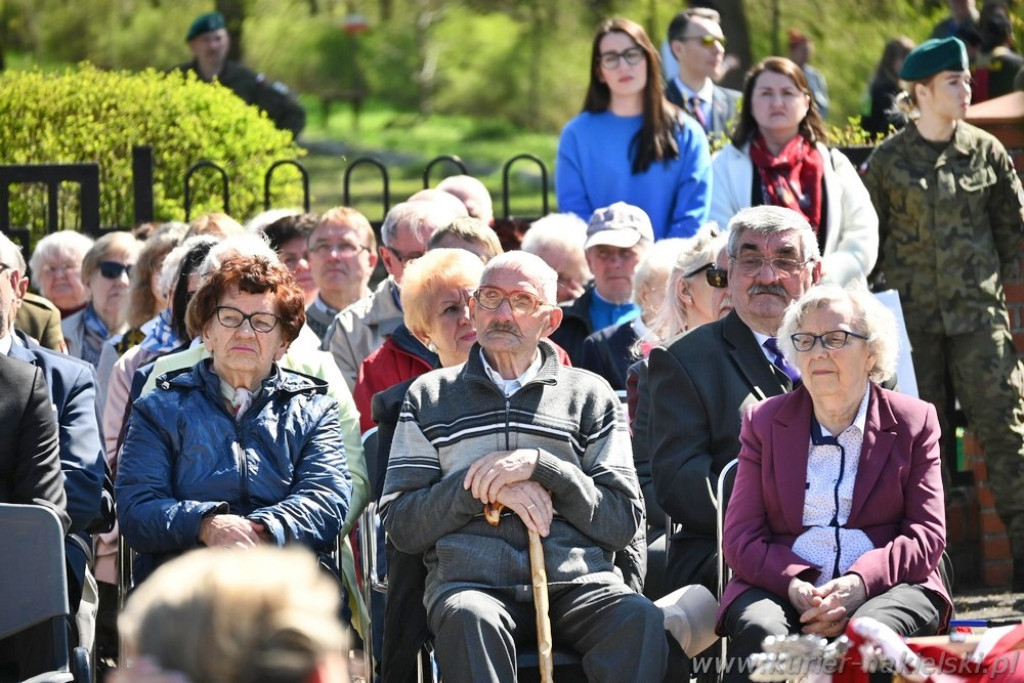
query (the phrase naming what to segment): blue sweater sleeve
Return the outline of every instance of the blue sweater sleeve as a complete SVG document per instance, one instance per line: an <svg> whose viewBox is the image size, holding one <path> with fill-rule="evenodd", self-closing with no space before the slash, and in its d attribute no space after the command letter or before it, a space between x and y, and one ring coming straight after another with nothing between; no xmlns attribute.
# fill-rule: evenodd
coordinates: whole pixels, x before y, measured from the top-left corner
<svg viewBox="0 0 1024 683"><path fill-rule="evenodd" d="M687 119L677 135L680 153L674 204L669 228L667 234L657 236L658 238L673 237L689 237L695 234L701 225L707 222L710 210L712 181L711 161L707 137L697 124Z"/></svg>
<svg viewBox="0 0 1024 683"><path fill-rule="evenodd" d="M595 208L588 194L584 178L583 164L574 119L563 129L558 145L555 169L555 184L557 205L560 212L576 214L585 221L589 219Z"/></svg>

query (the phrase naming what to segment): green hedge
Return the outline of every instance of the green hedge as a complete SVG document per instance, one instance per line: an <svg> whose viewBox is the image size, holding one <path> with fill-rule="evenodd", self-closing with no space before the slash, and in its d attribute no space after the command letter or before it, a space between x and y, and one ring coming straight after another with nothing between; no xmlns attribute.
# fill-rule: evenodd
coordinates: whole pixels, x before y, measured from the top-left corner
<svg viewBox="0 0 1024 683"><path fill-rule="evenodd" d="M135 73L104 71L85 63L56 74L37 71L7 72L0 75L0 164L96 162L100 168L102 226L130 227L134 215L131 168L132 148L138 145L152 146L154 153L154 201L156 220L184 220L184 176L190 165L207 158L223 167L230 177L230 212L242 221L263 208L263 176L274 160L298 158L303 152L292 141L290 133L278 131L264 115L222 87L151 70ZM11 225L30 227L35 235L44 229L45 200L39 187L12 188ZM220 175L203 171L192 178L192 216L223 208ZM298 172L286 166L274 175L274 205L293 206L302 203ZM77 227L77 192L61 191L64 227Z"/></svg>

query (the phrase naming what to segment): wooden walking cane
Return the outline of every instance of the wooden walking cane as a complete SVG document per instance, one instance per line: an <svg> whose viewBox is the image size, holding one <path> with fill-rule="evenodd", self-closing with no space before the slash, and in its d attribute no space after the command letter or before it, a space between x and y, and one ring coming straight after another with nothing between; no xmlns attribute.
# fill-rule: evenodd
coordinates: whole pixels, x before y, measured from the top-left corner
<svg viewBox="0 0 1024 683"><path fill-rule="evenodd" d="M549 611L549 597L543 549L540 535L535 531L529 529L529 553L531 569L531 577L536 616L539 670L542 683L553 683L553 644ZM500 521L500 514L504 506L498 502L494 504L485 504L485 517L490 524L497 526Z"/></svg>

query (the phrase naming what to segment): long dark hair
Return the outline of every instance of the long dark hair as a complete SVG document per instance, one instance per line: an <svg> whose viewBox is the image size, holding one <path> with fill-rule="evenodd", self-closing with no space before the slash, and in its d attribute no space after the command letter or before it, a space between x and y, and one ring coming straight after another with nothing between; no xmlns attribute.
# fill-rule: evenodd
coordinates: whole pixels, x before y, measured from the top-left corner
<svg viewBox="0 0 1024 683"><path fill-rule="evenodd" d="M905 35L888 41L885 46L880 60L875 71L873 82L886 82L899 83L898 67L906 57L915 47L915 43Z"/></svg>
<svg viewBox="0 0 1024 683"><path fill-rule="evenodd" d="M664 98L660 56L642 27L633 21L622 18L614 18L605 21L598 28L593 41L590 81L583 107L584 111L597 113L606 111L610 105L611 93L608 85L600 79L600 44L602 39L611 32L618 32L627 35L644 51L646 59L646 83L643 94L643 117L641 129L631 144L632 174L644 173L656 160L664 163L679 157L679 150L675 135L680 126L680 111Z"/></svg>
<svg viewBox="0 0 1024 683"><path fill-rule="evenodd" d="M808 82L800 66L785 57L767 57L753 67L746 76L742 97L742 105L738 120L730 139L733 145L738 148L747 143L759 129L752 112L753 93L758 77L767 70L789 77L801 92L809 97L809 110L799 125L798 133L811 143L821 142L827 143L827 133Z"/></svg>

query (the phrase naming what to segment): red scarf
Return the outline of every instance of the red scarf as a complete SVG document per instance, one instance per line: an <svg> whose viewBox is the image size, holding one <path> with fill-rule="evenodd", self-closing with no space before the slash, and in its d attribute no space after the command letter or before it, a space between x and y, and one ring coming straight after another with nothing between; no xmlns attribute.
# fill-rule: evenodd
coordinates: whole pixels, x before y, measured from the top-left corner
<svg viewBox="0 0 1024 683"><path fill-rule="evenodd" d="M824 163L821 155L816 148L801 135L794 136L775 157L769 150L762 134L758 133L750 145L750 157L760 176L764 199L767 204L789 208L803 214L817 233L821 221L822 199L822 184L824 173Z"/></svg>

